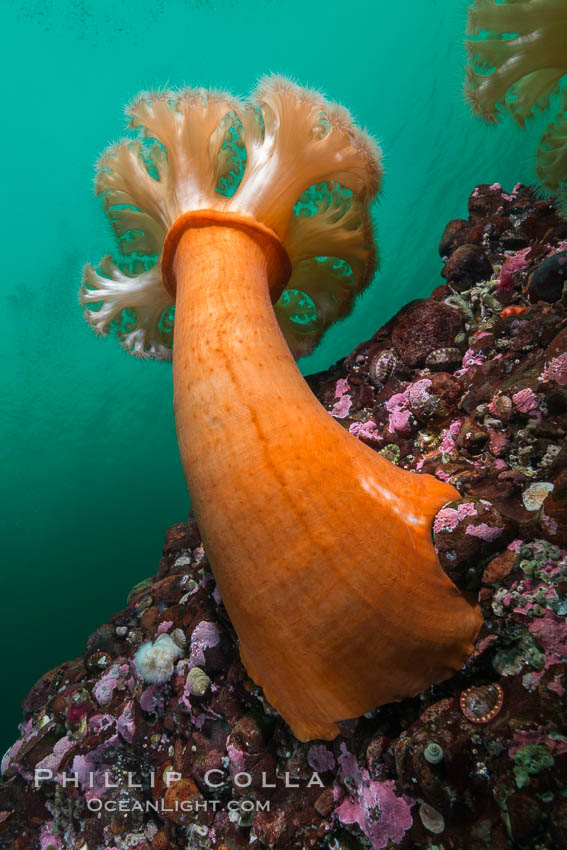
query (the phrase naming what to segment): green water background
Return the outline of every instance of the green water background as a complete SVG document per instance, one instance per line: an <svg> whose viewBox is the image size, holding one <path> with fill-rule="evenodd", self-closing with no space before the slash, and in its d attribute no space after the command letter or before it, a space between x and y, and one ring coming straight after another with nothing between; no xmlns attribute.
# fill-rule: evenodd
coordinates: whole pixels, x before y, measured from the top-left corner
<svg viewBox="0 0 567 850"><path fill-rule="evenodd" d="M404 3L321 0L170 2L87 0L4 1L1 6L3 35L2 221L3 251L1 362L4 377L1 408L2 532L1 556L2 750L16 737L22 697L44 671L82 652L86 635L124 605L129 587L156 570L165 529L186 516L188 504L177 452L171 405L171 369L169 364L139 361L125 354L113 339L98 340L82 319L77 297L83 262L96 262L111 249L110 232L92 189L94 160L106 145L124 134L122 108L141 89L166 85L212 85L245 95L260 75L271 70L290 75L344 103L383 145L386 171L384 190L376 214L382 261L381 271L351 317L330 332L318 353L300 363L305 374L326 367L372 333L409 299L428 293L439 281L438 239L448 219L466 215L466 198L476 183L499 181L509 190L517 180L532 182L537 126L522 134L510 125L491 130L472 117L462 100L466 0L408 0Z"/></svg>

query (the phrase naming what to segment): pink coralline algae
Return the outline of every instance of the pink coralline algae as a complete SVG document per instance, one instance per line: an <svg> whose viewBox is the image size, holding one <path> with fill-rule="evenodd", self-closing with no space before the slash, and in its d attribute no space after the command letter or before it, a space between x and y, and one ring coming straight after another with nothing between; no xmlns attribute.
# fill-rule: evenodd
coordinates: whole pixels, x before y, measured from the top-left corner
<svg viewBox="0 0 567 850"><path fill-rule="evenodd" d="M563 687L561 674L557 674L553 680L547 684L548 689L553 691L559 695L557 696L563 697L566 692L564 687Z"/></svg>
<svg viewBox="0 0 567 850"><path fill-rule="evenodd" d="M391 433L405 434L411 432L411 422L412 414L408 408L409 402L409 387L402 393L398 393L394 395L385 403L385 407L389 414L389 429Z"/></svg>
<svg viewBox="0 0 567 850"><path fill-rule="evenodd" d="M114 782L110 764L104 762L104 755L105 745L103 744L85 755L78 755L73 758L70 771L76 778L87 800L100 798L108 789L110 782Z"/></svg>
<svg viewBox="0 0 567 850"><path fill-rule="evenodd" d="M120 680L121 671L117 664L110 668L96 684L93 690L94 695L100 705L108 704L111 701L114 690L118 685Z"/></svg>
<svg viewBox="0 0 567 850"><path fill-rule="evenodd" d="M100 733L113 728L116 720L109 714L97 714L91 716L89 719L89 729L96 735L100 735Z"/></svg>
<svg viewBox="0 0 567 850"><path fill-rule="evenodd" d="M518 187L522 186L520 185L522 184L517 183L511 193L502 192L502 198L505 200L510 201L510 202L515 200L517 196Z"/></svg>
<svg viewBox="0 0 567 850"><path fill-rule="evenodd" d="M234 776L241 772L245 771L246 768L245 753L229 742L226 747L230 763L230 767L231 775Z"/></svg>
<svg viewBox="0 0 567 850"><path fill-rule="evenodd" d="M504 530L504 527L491 527L485 523L481 523L477 525L469 525L466 529L465 533L479 538L487 542L491 542L500 537Z"/></svg>
<svg viewBox="0 0 567 850"><path fill-rule="evenodd" d="M337 418L342 419L347 417L351 407L352 402L349 395L345 395L334 405L331 412L333 416Z"/></svg>
<svg viewBox="0 0 567 850"><path fill-rule="evenodd" d="M507 453L509 446L509 441L505 432L496 431L490 428L488 429L489 437L489 447L491 452L496 458L500 458Z"/></svg>
<svg viewBox="0 0 567 850"><path fill-rule="evenodd" d="M549 609L547 609L543 617L533 621L529 624L529 630L542 646L546 653L546 668L555 663L559 662L563 659L567 658L567 623L565 619L559 616Z"/></svg>
<svg viewBox="0 0 567 850"><path fill-rule="evenodd" d="M53 831L54 825L53 820L43 825L41 829L39 838L40 842L40 850L61 850L62 847L60 837L59 839Z"/></svg>
<svg viewBox="0 0 567 850"><path fill-rule="evenodd" d="M218 645L220 641L220 629L215 623L211 622L203 621L196 626L191 635L191 645L189 661L191 666L205 666L205 661L204 653L206 649Z"/></svg>
<svg viewBox="0 0 567 850"><path fill-rule="evenodd" d="M140 696L139 703L143 710L147 712L155 712L159 706L163 704L163 688L159 685L152 685L149 687L145 688Z"/></svg>
<svg viewBox="0 0 567 850"><path fill-rule="evenodd" d="M455 376L461 377L467 373L469 369L475 366L481 366L485 361L485 356L482 352L474 351L473 349L469 348L463 356L462 363L462 368L454 372Z"/></svg>
<svg viewBox="0 0 567 850"><path fill-rule="evenodd" d="M398 433L403 434L410 432L411 414L409 410L395 410L389 417L389 428L392 433Z"/></svg>
<svg viewBox="0 0 567 850"><path fill-rule="evenodd" d="M334 756L327 747L320 745L311 746L307 755L307 760L310 767L315 771L319 773L323 773L330 770L334 770L336 764Z"/></svg>
<svg viewBox="0 0 567 850"><path fill-rule="evenodd" d="M424 378L415 382L409 386L408 391L409 403L414 404L420 401L425 395L426 399L429 395L427 391L432 385L432 381L426 378Z"/></svg>
<svg viewBox="0 0 567 850"><path fill-rule="evenodd" d="M335 399L338 399L331 410L332 415L337 418L346 418L352 406L352 402L350 397L348 380L346 378L342 378L337 381L335 392Z"/></svg>
<svg viewBox="0 0 567 850"><path fill-rule="evenodd" d="M537 396L532 389L527 388L516 393L512 396L512 401L519 412L529 415L537 413L539 409L539 401Z"/></svg>
<svg viewBox="0 0 567 850"><path fill-rule="evenodd" d="M545 382L553 381L562 387L567 387L567 351L557 357L552 359L545 367L540 379Z"/></svg>
<svg viewBox="0 0 567 850"><path fill-rule="evenodd" d="M7 750L2 759L0 770L0 772L3 776L7 772L9 767L14 767L18 764L16 756L17 756L19 751L23 746L24 742L23 735Z"/></svg>
<svg viewBox="0 0 567 850"><path fill-rule="evenodd" d="M398 843L402 840L406 831L410 829L413 823L411 808L416 802L406 795L399 797L395 794L396 783L392 780L379 782L371 780L368 771L359 768L355 758L347 750L345 744L341 744L341 755L338 759L342 769L339 776L348 787L348 795L335 811L335 815L341 823L347 825L356 823L371 843L373 850L383 850L390 841ZM336 797L340 797L342 790L341 786L335 786Z"/></svg>
<svg viewBox="0 0 567 850"><path fill-rule="evenodd" d="M477 516L477 511L476 506L472 503L460 503L457 508L453 508L449 507L441 509L435 517L433 529L434 533L447 532L451 532L455 530L460 522L467 517Z"/></svg>
<svg viewBox="0 0 567 850"><path fill-rule="evenodd" d="M502 267L498 283L498 289L502 291L508 291L513 290L516 283L516 275L521 271L525 270L528 266L530 262L526 259L532 247L528 247L516 252L506 259Z"/></svg>
<svg viewBox="0 0 567 850"><path fill-rule="evenodd" d="M442 454L448 454L455 449L455 439L458 435L461 429L464 420L460 419L452 422L449 427L443 430L440 448ZM438 475L437 477L442 477Z"/></svg>
<svg viewBox="0 0 567 850"><path fill-rule="evenodd" d="M123 711L117 719L116 726L119 733L124 740L128 743L132 742L135 730L135 723L134 704L133 700L129 700L126 704Z"/></svg>
<svg viewBox="0 0 567 850"><path fill-rule="evenodd" d="M335 390L335 399L342 397L345 393L349 392L349 388L348 379L344 378L340 378L337 382Z"/></svg>
<svg viewBox="0 0 567 850"><path fill-rule="evenodd" d="M371 420L365 423L357 422L352 423L349 428L349 433L358 438L364 437L370 440L377 441L382 441L383 439L375 422Z"/></svg>
<svg viewBox="0 0 567 850"><path fill-rule="evenodd" d="M544 508L542 508L540 516L540 522L543 528L547 530L551 535L556 535L558 531L558 523L551 517L547 515Z"/></svg>
<svg viewBox="0 0 567 850"><path fill-rule="evenodd" d="M36 768L39 769L49 770L54 774L57 772L64 757L76 744L73 740L66 737L62 737L55 744L51 753L36 764Z"/></svg>

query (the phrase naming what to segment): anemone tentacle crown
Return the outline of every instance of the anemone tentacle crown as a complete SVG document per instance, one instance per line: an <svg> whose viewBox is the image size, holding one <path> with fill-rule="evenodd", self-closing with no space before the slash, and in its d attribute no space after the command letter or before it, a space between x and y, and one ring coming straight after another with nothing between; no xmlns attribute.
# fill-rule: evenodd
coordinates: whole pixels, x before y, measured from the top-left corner
<svg viewBox="0 0 567 850"><path fill-rule="evenodd" d="M368 205L379 189L382 173L379 148L370 136L354 126L348 112L339 105L327 103L318 93L298 87L279 76L263 79L248 102L242 103L227 93L194 89L140 94L126 110L130 127L139 130L139 138L123 140L107 149L99 159L95 187L104 204L125 262L114 263L109 255L96 268L86 265L81 298L89 324L99 335L116 326L122 346L139 357L172 358L170 309L175 301L164 286L160 261L167 232L182 214L204 208L250 216L275 231L288 253L292 266L291 277L274 308L281 328L295 357L306 355L318 344L327 327L350 313L356 296L369 285L376 267L376 253Z"/></svg>

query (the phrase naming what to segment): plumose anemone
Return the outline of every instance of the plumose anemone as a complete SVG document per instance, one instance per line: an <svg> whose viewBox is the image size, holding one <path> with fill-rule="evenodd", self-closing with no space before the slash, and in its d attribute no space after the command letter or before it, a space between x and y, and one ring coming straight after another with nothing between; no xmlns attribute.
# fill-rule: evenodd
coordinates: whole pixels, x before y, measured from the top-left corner
<svg viewBox="0 0 567 850"><path fill-rule="evenodd" d="M130 267L126 271L106 257L98 271L87 265L81 297L89 323L101 334L117 323L123 345L135 354L167 358L172 319L167 309L175 302L173 357L174 407L180 453L195 514L222 598L239 639L241 658L249 674L300 739L335 738L338 722L416 693L460 668L470 653L481 622L478 606L461 594L440 567L430 536L436 511L459 495L453 487L430 476L404 472L349 434L324 410L303 379L294 358L312 349L330 325L350 312L354 297L369 284L376 264L369 205L379 188L382 171L378 146L354 125L348 111L276 75L263 80L246 104L218 91L190 90L140 95L127 112L142 137L112 146L101 158L97 186Z"/></svg>
<svg viewBox="0 0 567 850"><path fill-rule="evenodd" d="M493 0L474 0L469 10L467 48L470 58L466 80L465 94L475 113L492 123L497 121L503 109L507 109L520 128L537 111L543 111L549 106L552 96L560 92L561 80L567 72L567 3L563 0L510 0L498 3ZM546 188L567 200L567 87L560 94L561 101L557 120L550 122L541 139L536 158L536 174Z"/></svg>

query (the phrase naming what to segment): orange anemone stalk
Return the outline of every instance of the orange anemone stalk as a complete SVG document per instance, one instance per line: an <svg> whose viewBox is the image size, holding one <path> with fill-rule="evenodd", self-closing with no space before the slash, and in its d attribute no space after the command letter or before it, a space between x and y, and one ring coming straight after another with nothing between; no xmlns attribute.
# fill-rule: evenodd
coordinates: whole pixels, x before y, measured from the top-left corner
<svg viewBox="0 0 567 850"><path fill-rule="evenodd" d="M195 513L222 598L240 641L241 658L249 674L301 740L335 738L338 722L416 693L460 668L470 653L482 619L477 606L462 595L441 569L430 538L432 521L441 506L459 496L454 488L429 476L402 471L347 433L321 406L301 376L293 356L308 352L331 323L349 312L354 296L370 282L375 264L369 204L379 187L381 168L377 145L354 124L346 111L278 76L263 80L250 103L242 105L226 95L201 90L141 96L131 108L132 123L157 143L121 142L102 157L98 186L126 252L161 256L161 263L128 274L106 258L99 272L87 266L82 298L90 324L102 334L129 307L120 335L124 347L143 356L167 357L168 307L175 302L173 364L175 416L180 452Z"/></svg>

